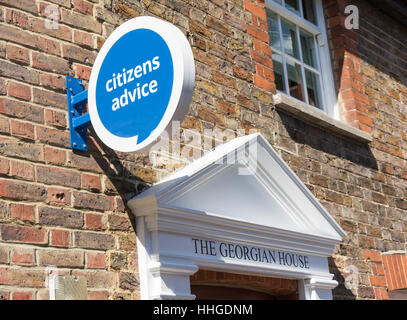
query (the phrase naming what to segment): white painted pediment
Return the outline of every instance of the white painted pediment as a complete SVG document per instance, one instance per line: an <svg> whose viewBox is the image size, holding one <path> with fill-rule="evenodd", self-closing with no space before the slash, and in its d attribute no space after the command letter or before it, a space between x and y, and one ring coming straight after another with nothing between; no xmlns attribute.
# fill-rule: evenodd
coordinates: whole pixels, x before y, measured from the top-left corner
<svg viewBox="0 0 407 320"><path fill-rule="evenodd" d="M345 233L296 175L280 157L260 133L238 138L218 147L213 151L158 183L131 200L129 204L136 216L142 216L147 215L153 211L168 210L187 212L204 216L245 223L249 226L261 226L271 230L277 230L294 233L299 238L300 234L337 241L341 241Z"/></svg>

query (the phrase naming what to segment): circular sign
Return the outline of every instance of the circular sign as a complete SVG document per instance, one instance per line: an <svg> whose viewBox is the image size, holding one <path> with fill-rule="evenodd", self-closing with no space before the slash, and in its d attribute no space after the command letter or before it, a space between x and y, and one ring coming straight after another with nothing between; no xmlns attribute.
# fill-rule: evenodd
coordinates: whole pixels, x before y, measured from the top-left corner
<svg viewBox="0 0 407 320"><path fill-rule="evenodd" d="M102 47L95 61L90 78L88 92L88 105L91 122L97 135L106 145L115 150L124 152L143 151L153 142L157 140L162 132L171 128L172 121L181 121L187 112L192 96L195 77L194 59L191 48L184 34L175 26L165 21L152 17L137 17L126 22L117 28L108 38Z"/></svg>

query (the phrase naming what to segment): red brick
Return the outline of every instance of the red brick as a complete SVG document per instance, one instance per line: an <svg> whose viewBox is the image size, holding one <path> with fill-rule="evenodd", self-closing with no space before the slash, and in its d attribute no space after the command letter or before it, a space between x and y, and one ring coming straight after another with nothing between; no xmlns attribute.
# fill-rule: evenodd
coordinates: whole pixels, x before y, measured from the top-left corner
<svg viewBox="0 0 407 320"><path fill-rule="evenodd" d="M88 294L88 299L91 300L108 300L110 295L108 291L104 290L98 290L96 291L89 291Z"/></svg>
<svg viewBox="0 0 407 320"><path fill-rule="evenodd" d="M12 299L10 300L33 300L33 292L29 291L20 291L16 292L13 292L12 295Z"/></svg>
<svg viewBox="0 0 407 320"><path fill-rule="evenodd" d="M8 86L8 95L17 98L29 101L31 100L31 90L30 86L15 82L11 81L9 81Z"/></svg>
<svg viewBox="0 0 407 320"><path fill-rule="evenodd" d="M50 231L50 243L52 246L65 247L69 247L70 245L70 232L66 230L62 230L55 229L51 230Z"/></svg>
<svg viewBox="0 0 407 320"><path fill-rule="evenodd" d="M85 226L87 229L100 230L105 230L106 228L104 221L104 216L99 214L95 214L87 213L89 214L85 214Z"/></svg>
<svg viewBox="0 0 407 320"><path fill-rule="evenodd" d="M35 264L34 250L26 249L14 249L12 255L12 263L19 265L26 266L31 266Z"/></svg>
<svg viewBox="0 0 407 320"><path fill-rule="evenodd" d="M90 33L78 30L74 30L74 42L78 44L83 45L90 47L92 47L94 46L93 35Z"/></svg>
<svg viewBox="0 0 407 320"><path fill-rule="evenodd" d="M370 277L370 281L372 286L385 287L386 285L386 280L384 276L377 276L371 275Z"/></svg>
<svg viewBox="0 0 407 320"><path fill-rule="evenodd" d="M64 150L46 146L44 148L44 158L46 163L49 163L57 165L65 165L66 161L66 151Z"/></svg>
<svg viewBox="0 0 407 320"><path fill-rule="evenodd" d="M258 87L264 90L275 93L276 91L275 85L274 83L263 78L255 74L254 77L254 84Z"/></svg>
<svg viewBox="0 0 407 320"><path fill-rule="evenodd" d="M14 136L33 140L34 138L34 125L30 123L18 121L18 120L11 119L11 134Z"/></svg>
<svg viewBox="0 0 407 320"><path fill-rule="evenodd" d="M46 53L59 56L61 55L61 48L60 41L58 41L43 37L38 37L37 45L38 49Z"/></svg>
<svg viewBox="0 0 407 320"><path fill-rule="evenodd" d="M11 176L33 181L34 179L34 166L28 163L17 161L11 161Z"/></svg>
<svg viewBox="0 0 407 320"><path fill-rule="evenodd" d="M65 78L62 76L52 74L42 73L40 76L41 85L47 88L53 89L57 89L62 90L66 88L65 82Z"/></svg>
<svg viewBox="0 0 407 320"><path fill-rule="evenodd" d="M94 191L101 191L102 188L100 176L96 175L87 174L83 173L82 176L82 188L87 189Z"/></svg>
<svg viewBox="0 0 407 320"><path fill-rule="evenodd" d="M93 5L90 3L86 1L82 0L73 0L73 6L74 10L78 11L84 14L91 15L93 14Z"/></svg>
<svg viewBox="0 0 407 320"><path fill-rule="evenodd" d="M264 8L257 5L251 1L249 0L244 0L244 8L255 15L262 19L266 20L267 19L266 12Z"/></svg>
<svg viewBox="0 0 407 320"><path fill-rule="evenodd" d="M85 80L89 80L92 68L88 66L86 66L79 64L74 64L75 68L75 76L80 79Z"/></svg>
<svg viewBox="0 0 407 320"><path fill-rule="evenodd" d="M86 267L90 269L105 269L106 267L106 258L105 253L86 253Z"/></svg>
<svg viewBox="0 0 407 320"><path fill-rule="evenodd" d="M7 58L13 61L16 61L20 63L26 64L30 64L29 50L25 48L19 47L11 44L7 44L6 48L6 52Z"/></svg>
<svg viewBox="0 0 407 320"><path fill-rule="evenodd" d="M48 244L48 238L47 231L43 228L24 226L2 225L1 228L1 235L3 241L16 242L30 243L41 244Z"/></svg>
<svg viewBox="0 0 407 320"><path fill-rule="evenodd" d="M45 111L45 123L51 126L66 128L67 126L67 118L65 113L59 111L47 109Z"/></svg>
<svg viewBox="0 0 407 320"><path fill-rule="evenodd" d="M262 41L266 43L269 43L269 36L267 32L256 27L249 25L247 25L247 33L257 39Z"/></svg>
<svg viewBox="0 0 407 320"><path fill-rule="evenodd" d="M0 158L0 174L8 175L9 173L10 165L10 161L6 159L2 158Z"/></svg>

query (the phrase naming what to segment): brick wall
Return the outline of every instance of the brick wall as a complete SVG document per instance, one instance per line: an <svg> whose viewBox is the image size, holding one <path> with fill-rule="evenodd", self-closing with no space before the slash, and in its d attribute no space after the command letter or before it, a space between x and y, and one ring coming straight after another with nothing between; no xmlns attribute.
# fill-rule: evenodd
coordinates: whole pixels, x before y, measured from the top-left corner
<svg viewBox="0 0 407 320"><path fill-rule="evenodd" d="M352 37L340 25L345 2L325 0L324 4L339 98L342 103L344 120L372 134L373 142L369 145L358 143L316 128L274 109L271 95L275 90L263 0L257 0L142 1L126 0L0 0L0 299L47 299L46 268L54 264L62 274L81 275L87 277L90 299L138 299L139 289L134 221L125 205L128 199L173 170L174 166L153 167L148 155L115 152L104 146L90 129L87 152L72 151L69 147L65 85L65 75L78 77L86 81L98 51L109 34L124 21L139 15L154 15L176 24L187 36L193 48L196 66L196 86L190 109L182 125L183 129L193 128L202 132L208 128L258 130L264 135L348 234L330 261L331 269L340 284L334 292L334 299L373 299L382 297L380 289L386 289L372 280L371 261L366 258L366 249L381 252L406 249L407 215L407 171L406 158L407 144L405 106L407 100L406 75L406 28L395 24L391 19L361 0L353 2L360 8L360 29L352 31ZM348 266L356 266L359 271L359 288L350 290L343 285ZM57 7L58 29L45 28L51 4Z"/></svg>

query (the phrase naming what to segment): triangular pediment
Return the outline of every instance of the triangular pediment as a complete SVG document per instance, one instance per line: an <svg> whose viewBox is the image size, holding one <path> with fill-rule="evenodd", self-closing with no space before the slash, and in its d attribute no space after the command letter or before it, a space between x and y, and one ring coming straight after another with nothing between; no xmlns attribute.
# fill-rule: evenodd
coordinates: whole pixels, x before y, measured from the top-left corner
<svg viewBox="0 0 407 320"><path fill-rule="evenodd" d="M149 206L155 209L164 208L198 213L210 217L217 217L294 233L304 234L341 241L345 233L296 175L280 157L260 133L248 136L237 138L223 145L163 180L130 201L129 205L136 215L143 215L147 211Z"/></svg>

